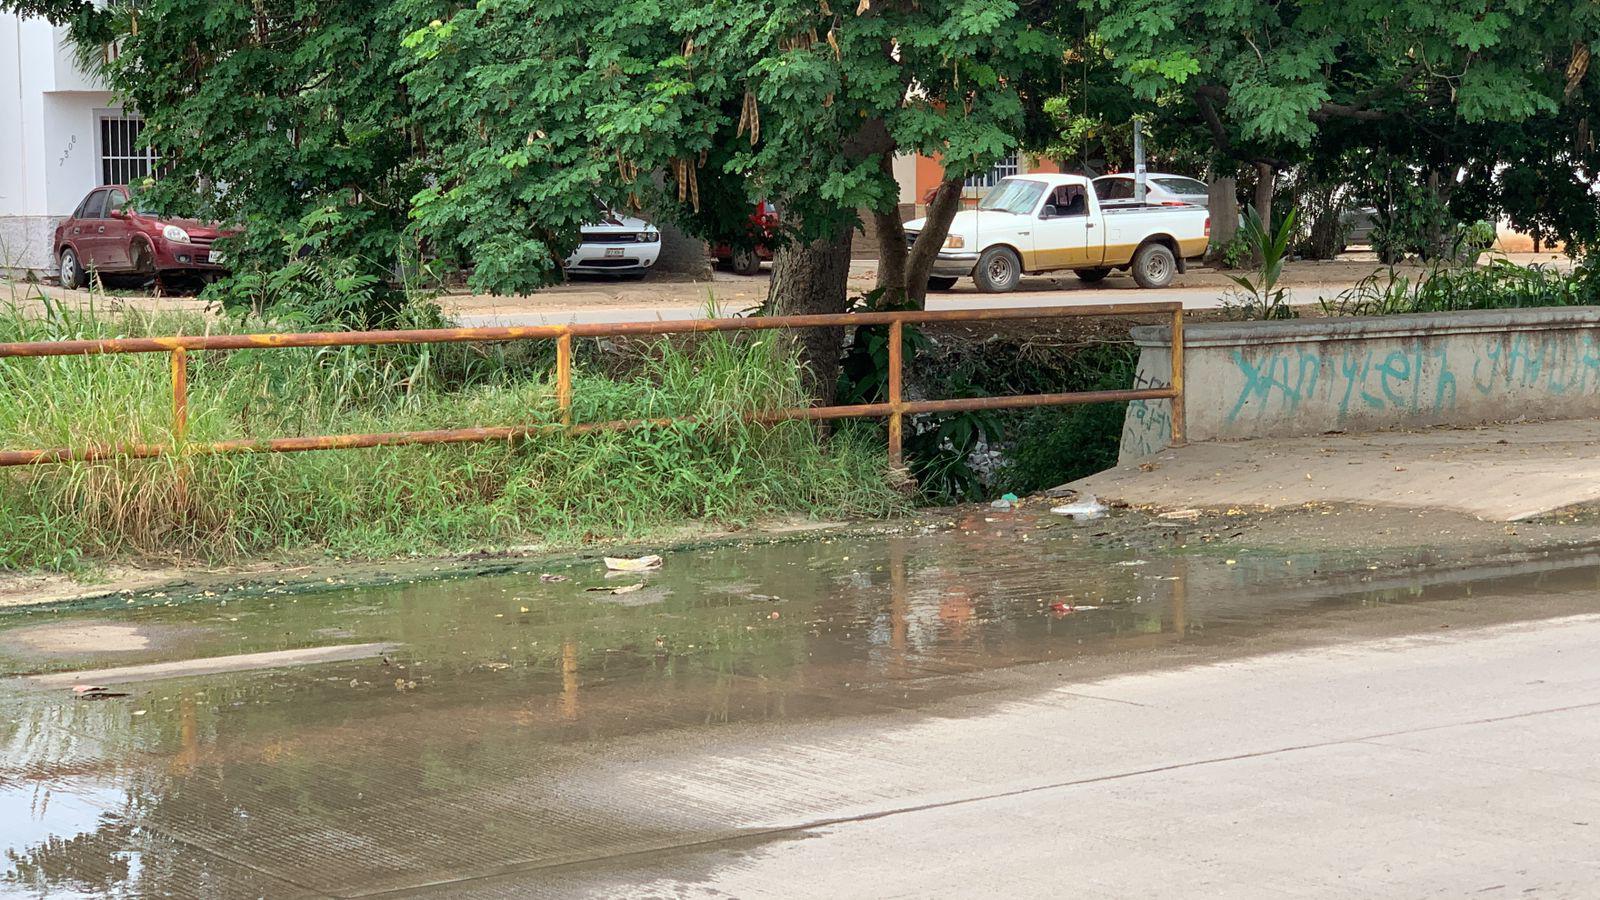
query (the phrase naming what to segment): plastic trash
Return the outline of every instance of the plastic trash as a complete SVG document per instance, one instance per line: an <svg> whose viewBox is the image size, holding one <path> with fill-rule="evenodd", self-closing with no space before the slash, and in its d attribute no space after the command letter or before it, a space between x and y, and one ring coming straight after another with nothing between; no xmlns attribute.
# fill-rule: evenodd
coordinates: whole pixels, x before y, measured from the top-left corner
<svg viewBox="0 0 1600 900"><path fill-rule="evenodd" d="M1092 495L1087 495L1073 502L1054 507L1050 510L1054 514L1064 516L1079 521L1087 521L1102 518L1107 514L1108 509L1106 505L1100 502Z"/></svg>
<svg viewBox="0 0 1600 900"><path fill-rule="evenodd" d="M1050 608L1051 612L1060 615L1064 615L1076 612L1095 610L1100 607L1092 605L1077 605L1064 602L1057 602L1052 604Z"/></svg>
<svg viewBox="0 0 1600 900"><path fill-rule="evenodd" d="M991 508L999 510L1009 510L1019 504L1020 498L1013 493L1008 492L1001 497L990 504Z"/></svg>
<svg viewBox="0 0 1600 900"><path fill-rule="evenodd" d="M604 557L604 562L609 571L636 572L648 571L660 568L664 562L661 556L652 554L636 558L622 558Z"/></svg>
<svg viewBox="0 0 1600 900"><path fill-rule="evenodd" d="M556 574L543 573L538 576L541 583L555 583L564 582L569 580L568 576Z"/></svg>

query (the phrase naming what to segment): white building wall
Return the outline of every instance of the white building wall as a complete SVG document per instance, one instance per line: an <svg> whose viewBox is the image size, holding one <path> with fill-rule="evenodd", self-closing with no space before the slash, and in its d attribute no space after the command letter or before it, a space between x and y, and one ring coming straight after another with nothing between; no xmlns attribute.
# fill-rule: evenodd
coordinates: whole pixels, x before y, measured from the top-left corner
<svg viewBox="0 0 1600 900"><path fill-rule="evenodd" d="M0 270L51 271L54 267L52 243L54 224L73 210L88 191L98 183L97 111L116 108L111 95L90 75L79 69L64 30L39 19L21 19L11 14L0 14Z"/></svg>

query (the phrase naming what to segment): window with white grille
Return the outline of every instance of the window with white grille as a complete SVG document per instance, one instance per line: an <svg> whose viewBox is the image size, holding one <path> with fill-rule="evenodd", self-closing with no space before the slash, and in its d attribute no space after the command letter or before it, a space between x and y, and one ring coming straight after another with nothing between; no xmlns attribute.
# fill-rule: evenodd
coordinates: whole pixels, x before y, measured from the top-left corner
<svg viewBox="0 0 1600 900"><path fill-rule="evenodd" d="M1001 159L987 172L979 175L969 176L966 182L966 187L983 189L992 188L997 182L1003 178L1020 174L1019 160L1017 154L1011 154Z"/></svg>
<svg viewBox="0 0 1600 900"><path fill-rule="evenodd" d="M99 118L100 183L105 184L136 184L156 173L158 160L153 152L138 142L145 123L138 116L109 115Z"/></svg>

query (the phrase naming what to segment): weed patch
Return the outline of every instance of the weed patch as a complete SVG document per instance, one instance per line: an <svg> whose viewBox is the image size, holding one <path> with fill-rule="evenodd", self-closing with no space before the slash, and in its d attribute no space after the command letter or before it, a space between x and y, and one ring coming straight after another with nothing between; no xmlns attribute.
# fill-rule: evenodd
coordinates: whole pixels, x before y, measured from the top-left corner
<svg viewBox="0 0 1600 900"><path fill-rule="evenodd" d="M904 503L886 483L883 447L863 434L841 433L824 442L809 424L751 425L743 417L754 410L802 404L796 362L781 340L756 334L708 337L645 355L628 377L605 374L593 346L581 346L573 381L575 422L696 415L694 423L589 434L552 433L522 442L119 461L0 469L0 567L69 569L112 557L190 558L210 562L296 550L322 550L342 556L385 556L531 542L574 544L594 539L635 538L694 519L726 526L779 515L878 516L895 513ZM190 354L189 441L502 425L554 424L558 416L546 345L518 344L215 351ZM173 441L166 354L0 360L0 448L23 448ZM219 323L199 316L85 313L52 306L42 316L0 311L0 342L264 329L260 322Z"/></svg>

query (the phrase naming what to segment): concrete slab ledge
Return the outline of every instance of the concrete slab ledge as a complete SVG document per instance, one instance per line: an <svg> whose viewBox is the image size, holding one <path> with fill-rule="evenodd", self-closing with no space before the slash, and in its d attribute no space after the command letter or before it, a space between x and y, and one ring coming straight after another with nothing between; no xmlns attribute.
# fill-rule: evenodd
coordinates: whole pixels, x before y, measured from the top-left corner
<svg viewBox="0 0 1600 900"><path fill-rule="evenodd" d="M1600 307L1540 307L1522 309L1478 310L1363 317L1312 318L1295 320L1196 324L1185 328L1185 346L1190 348L1348 340L1398 339L1421 337L1438 337L1496 332L1515 333L1600 327ZM1134 342L1144 349L1170 346L1170 328L1165 326L1141 326L1130 329Z"/></svg>

